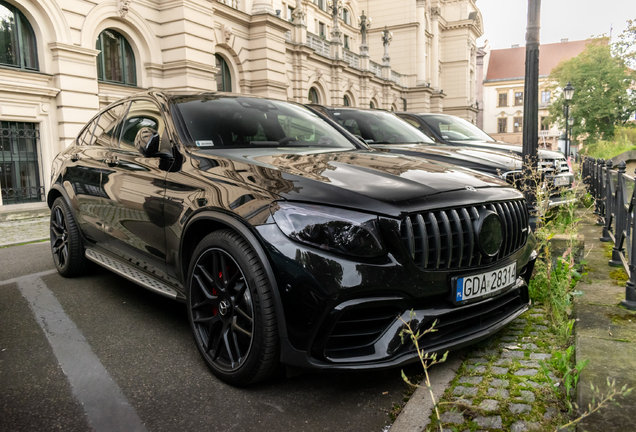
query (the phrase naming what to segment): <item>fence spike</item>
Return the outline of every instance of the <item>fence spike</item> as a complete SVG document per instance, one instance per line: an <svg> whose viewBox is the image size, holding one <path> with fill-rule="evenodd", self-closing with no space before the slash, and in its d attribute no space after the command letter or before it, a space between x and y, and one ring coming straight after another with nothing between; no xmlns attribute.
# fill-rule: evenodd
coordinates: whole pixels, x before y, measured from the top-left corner
<svg viewBox="0 0 636 432"><path fill-rule="evenodd" d="M624 173L626 170L626 164L624 160L621 160L618 165L617 167L619 172L620 172Z"/></svg>

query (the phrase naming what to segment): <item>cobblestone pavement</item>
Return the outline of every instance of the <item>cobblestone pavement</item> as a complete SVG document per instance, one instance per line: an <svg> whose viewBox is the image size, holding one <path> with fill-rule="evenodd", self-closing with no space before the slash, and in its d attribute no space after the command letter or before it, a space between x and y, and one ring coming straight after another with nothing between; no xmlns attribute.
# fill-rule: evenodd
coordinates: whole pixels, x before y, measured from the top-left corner
<svg viewBox="0 0 636 432"><path fill-rule="evenodd" d="M545 372L539 363L551 358L557 349L556 335L552 332L545 318L543 309L535 307L518 318L505 330L481 344L469 354L441 400L440 415L444 432L463 431L501 430L515 432L553 430L564 418L559 410L559 399L551 386L558 385L559 380L552 371Z"/></svg>
<svg viewBox="0 0 636 432"><path fill-rule="evenodd" d="M11 221L4 221L0 222L0 247L16 244L40 240L49 238L49 216Z"/></svg>

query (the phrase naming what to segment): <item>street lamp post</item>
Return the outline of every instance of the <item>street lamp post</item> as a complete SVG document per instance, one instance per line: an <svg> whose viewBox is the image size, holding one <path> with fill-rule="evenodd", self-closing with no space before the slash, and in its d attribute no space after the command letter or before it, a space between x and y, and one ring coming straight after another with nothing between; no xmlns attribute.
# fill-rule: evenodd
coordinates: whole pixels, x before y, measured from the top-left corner
<svg viewBox="0 0 636 432"><path fill-rule="evenodd" d="M571 100L572 100L575 89L571 84L571 82L567 82L569 83L564 87L563 91L565 102L564 114L565 120L565 141L566 139L565 148L565 153L567 159L570 155L570 145L568 125L569 126L571 125L570 120L569 105Z"/></svg>
<svg viewBox="0 0 636 432"><path fill-rule="evenodd" d="M535 178L533 174L537 172L538 136L538 99L540 28L540 10L541 0L528 0L528 10L526 40L526 59L525 64L523 142L522 149L524 178L526 178L524 192L530 216L530 224L534 230L537 214L535 190L536 190Z"/></svg>
<svg viewBox="0 0 636 432"><path fill-rule="evenodd" d="M383 64L383 66L389 66L390 64L390 58L388 50L388 48L391 42L393 37L393 33L388 30L387 26L385 26L385 28L381 33L381 38L383 43L384 49L384 54L382 58Z"/></svg>

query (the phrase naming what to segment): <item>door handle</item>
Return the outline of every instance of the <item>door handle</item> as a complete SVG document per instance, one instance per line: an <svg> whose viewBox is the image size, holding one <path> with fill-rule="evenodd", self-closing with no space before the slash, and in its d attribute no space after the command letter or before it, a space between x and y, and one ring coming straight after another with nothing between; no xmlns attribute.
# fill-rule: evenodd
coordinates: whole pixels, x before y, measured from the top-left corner
<svg viewBox="0 0 636 432"><path fill-rule="evenodd" d="M110 167L114 167L118 165L119 163L119 161L117 157L113 157L112 159L107 158L102 161Z"/></svg>

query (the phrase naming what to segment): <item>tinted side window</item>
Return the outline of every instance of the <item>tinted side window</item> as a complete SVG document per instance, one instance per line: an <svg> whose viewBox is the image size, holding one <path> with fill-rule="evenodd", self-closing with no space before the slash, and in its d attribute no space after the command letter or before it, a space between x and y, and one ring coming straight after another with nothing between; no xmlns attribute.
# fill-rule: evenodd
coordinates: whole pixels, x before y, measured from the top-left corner
<svg viewBox="0 0 636 432"><path fill-rule="evenodd" d="M362 132L361 131L357 121L354 119L342 119L336 118L336 119L340 125L344 127L346 130L355 135L362 136Z"/></svg>
<svg viewBox="0 0 636 432"><path fill-rule="evenodd" d="M98 121L93 136L94 134L92 145L96 145L108 147L116 145L117 137L114 137L116 128L121 117L124 113L128 103L122 103L107 110L102 113Z"/></svg>
<svg viewBox="0 0 636 432"><path fill-rule="evenodd" d="M413 126L421 130L423 130L423 129L419 123L415 120L411 118L407 117L399 117L403 120L407 122Z"/></svg>
<svg viewBox="0 0 636 432"><path fill-rule="evenodd" d="M135 144L135 139L139 131L143 128L152 128L161 135L165 129L165 125L160 110L153 102L144 100L138 100L132 102L125 121L123 123L120 145L121 149L136 151Z"/></svg>
<svg viewBox="0 0 636 432"><path fill-rule="evenodd" d="M76 145L81 146L86 146L90 145L93 134L94 129L99 117L97 117L81 132L76 141Z"/></svg>

